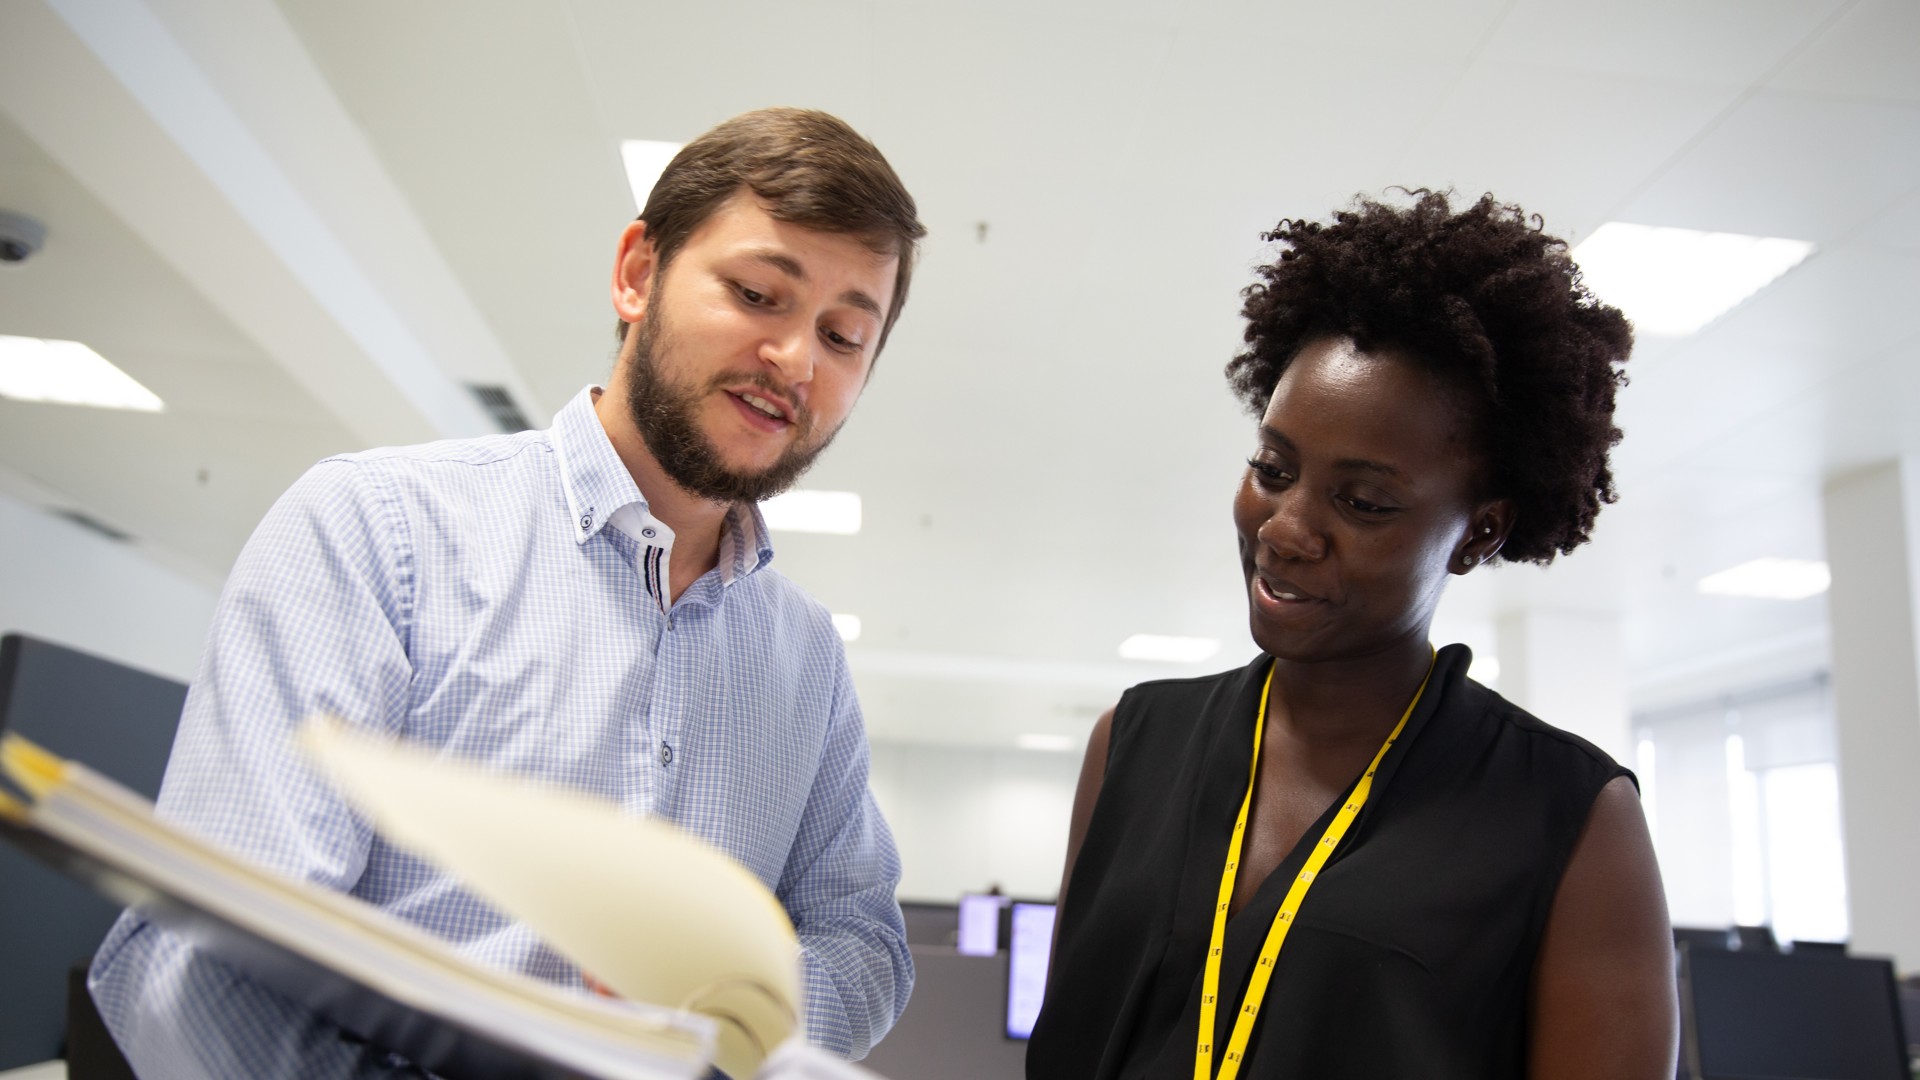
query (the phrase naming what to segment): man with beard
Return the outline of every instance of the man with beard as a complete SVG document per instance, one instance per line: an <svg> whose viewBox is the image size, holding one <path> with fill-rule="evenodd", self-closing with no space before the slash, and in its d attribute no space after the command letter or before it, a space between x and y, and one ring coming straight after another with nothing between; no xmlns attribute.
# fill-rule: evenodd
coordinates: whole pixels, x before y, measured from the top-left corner
<svg viewBox="0 0 1920 1080"><path fill-rule="evenodd" d="M868 751L843 649L825 608L768 566L773 552L756 503L790 485L829 442L849 413L904 302L920 226L913 201L878 151L840 121L821 113L781 108L733 118L681 150L620 242L611 286L623 342L610 387L583 389L546 430L350 454L322 461L280 499L248 543L225 586L159 801L161 814L270 867L357 897L431 930L477 960L556 982L585 985L583 973L435 868L375 836L289 749L287 734L312 712L581 790L672 821L736 857L782 899L801 941L809 1038L832 1051L858 1058L888 1029L906 1003L913 975L894 889L900 874L894 844L867 790ZM130 911L103 944L92 971L92 992L118 1042L142 1076L367 1076L409 1067L361 1044Z"/></svg>

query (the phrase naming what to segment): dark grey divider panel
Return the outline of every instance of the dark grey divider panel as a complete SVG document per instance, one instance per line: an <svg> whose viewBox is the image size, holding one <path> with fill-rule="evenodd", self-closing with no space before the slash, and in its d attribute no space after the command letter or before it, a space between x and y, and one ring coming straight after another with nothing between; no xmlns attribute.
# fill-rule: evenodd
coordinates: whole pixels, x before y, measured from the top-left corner
<svg viewBox="0 0 1920 1080"><path fill-rule="evenodd" d="M1004 1037L1009 957L1004 951L990 957L962 956L950 947L912 945L916 971L915 990L905 1013L885 1040L862 1063L882 1075L907 1080L1022 1080L1027 1043Z"/></svg>
<svg viewBox="0 0 1920 1080"><path fill-rule="evenodd" d="M74 759L151 798L157 794L186 691L183 684L44 641L11 634L0 639L0 730L17 732L61 756ZM60 1056L66 1020L67 972L76 962L90 956L119 912L113 903L12 848L0 846L0 1071Z"/></svg>
<svg viewBox="0 0 1920 1080"><path fill-rule="evenodd" d="M901 901L908 945L953 946L957 940L958 908L957 904L913 901Z"/></svg>

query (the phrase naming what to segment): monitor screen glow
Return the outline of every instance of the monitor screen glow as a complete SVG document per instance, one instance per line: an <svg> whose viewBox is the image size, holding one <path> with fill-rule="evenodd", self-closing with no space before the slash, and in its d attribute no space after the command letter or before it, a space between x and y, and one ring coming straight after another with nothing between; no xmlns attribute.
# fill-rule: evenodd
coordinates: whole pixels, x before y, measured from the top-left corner
<svg viewBox="0 0 1920 1080"><path fill-rule="evenodd" d="M1005 896L979 894L961 896L958 913L957 951L963 955L980 956L993 956L1000 948L999 934L1000 912L1008 902Z"/></svg>
<svg viewBox="0 0 1920 1080"><path fill-rule="evenodd" d="M1007 1018L1006 1031L1010 1038L1024 1039L1029 1038L1043 1000L1048 970L1056 909L1054 905L1016 902L1012 906Z"/></svg>

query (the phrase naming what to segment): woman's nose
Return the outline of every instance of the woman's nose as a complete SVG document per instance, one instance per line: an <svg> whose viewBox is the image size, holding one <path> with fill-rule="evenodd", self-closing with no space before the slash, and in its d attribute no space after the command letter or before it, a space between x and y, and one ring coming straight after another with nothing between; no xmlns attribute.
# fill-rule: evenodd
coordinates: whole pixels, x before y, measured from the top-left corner
<svg viewBox="0 0 1920 1080"><path fill-rule="evenodd" d="M1326 535L1319 519L1319 507L1302 485L1296 483L1270 496L1270 514L1257 531L1260 542L1282 558L1309 561L1315 561L1325 556L1327 548Z"/></svg>

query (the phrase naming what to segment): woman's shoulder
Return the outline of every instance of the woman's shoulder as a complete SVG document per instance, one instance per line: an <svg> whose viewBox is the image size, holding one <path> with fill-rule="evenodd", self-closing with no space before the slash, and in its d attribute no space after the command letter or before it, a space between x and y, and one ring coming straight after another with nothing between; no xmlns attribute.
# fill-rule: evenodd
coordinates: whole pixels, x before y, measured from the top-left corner
<svg viewBox="0 0 1920 1080"><path fill-rule="evenodd" d="M1197 712L1209 712L1228 707L1252 685L1255 691L1271 660L1262 653L1240 667L1201 676L1160 679L1136 684L1124 692L1115 708L1113 725L1116 732L1133 726L1172 723L1191 724Z"/></svg>
<svg viewBox="0 0 1920 1080"><path fill-rule="evenodd" d="M1484 723L1506 731L1533 744L1537 753L1556 755L1611 771L1620 768L1618 762L1605 750L1581 735L1546 721L1491 689L1467 679L1467 684L1479 692L1482 699L1480 710Z"/></svg>
<svg viewBox="0 0 1920 1080"><path fill-rule="evenodd" d="M1109 726L1108 763L1120 762L1132 755L1140 755L1160 768L1191 753L1203 753L1219 725L1232 723L1235 717L1251 717L1257 709L1260 686L1271 660L1260 654L1243 667L1201 676L1163 679L1137 684L1124 692L1114 708Z"/></svg>
<svg viewBox="0 0 1920 1080"><path fill-rule="evenodd" d="M1520 767L1528 775L1555 786L1576 775L1586 782L1578 786L1594 789L1619 776L1633 776L1610 753L1582 735L1549 722L1465 674L1468 657L1458 661L1458 673L1442 707L1447 718L1442 728L1449 728L1475 748L1468 751L1478 756L1488 747L1504 747L1508 752L1496 756Z"/></svg>

